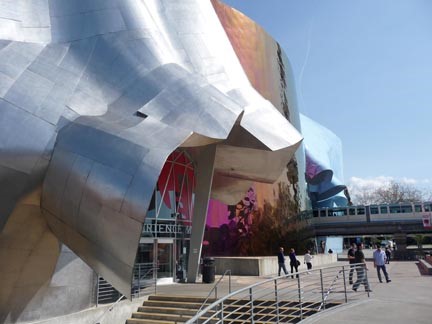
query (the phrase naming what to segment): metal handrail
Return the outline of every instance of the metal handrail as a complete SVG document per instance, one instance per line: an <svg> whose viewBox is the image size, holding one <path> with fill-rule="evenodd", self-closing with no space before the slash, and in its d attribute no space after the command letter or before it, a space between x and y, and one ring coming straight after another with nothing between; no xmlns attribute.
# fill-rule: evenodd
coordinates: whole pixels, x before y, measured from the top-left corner
<svg viewBox="0 0 432 324"><path fill-rule="evenodd" d="M94 324L100 324L102 319L107 313L112 311L117 304L126 296L122 295L107 309L103 313L97 320ZM152 272L154 273L154 271L160 269L157 267L151 267L153 268L149 268L142 276L139 272L138 279L138 296L140 292L140 283L141 279L146 277L146 276ZM157 278L155 276L154 280L155 280L154 284L155 288L155 295L156 293L157 286L156 282ZM99 275L98 277L98 286L99 284ZM133 291L132 293L132 297L134 295ZM98 306L98 303L95 305Z"/></svg>
<svg viewBox="0 0 432 324"><path fill-rule="evenodd" d="M96 307L98 307L100 303L101 304L108 304L114 302L112 298L118 298L121 294L107 281L102 277L98 275L97 274L96 295Z"/></svg>
<svg viewBox="0 0 432 324"><path fill-rule="evenodd" d="M344 266L343 266L341 270L340 269L330 285L327 291L323 296L323 299L319 307L318 306L318 311L320 311L325 304L326 301L329 295L333 289L334 285L337 281L339 279L339 275L345 271Z"/></svg>
<svg viewBox="0 0 432 324"><path fill-rule="evenodd" d="M137 281L138 279L138 284L137 293L132 292L132 296L137 298L136 293L140 298L141 284L141 280L151 273L153 273L154 274L156 270L159 270L159 267L150 267L142 276L139 272L138 276ZM157 292L157 276L153 275L154 283L154 293L156 296ZM135 280L134 278L133 280ZM132 288L133 290L133 287Z"/></svg>
<svg viewBox="0 0 432 324"><path fill-rule="evenodd" d="M296 280L289 279L293 274L276 277L259 282L231 293L215 301L204 308L200 308L196 315L186 322L187 324L198 323L207 323L211 321L217 323L222 323L226 320L234 320L247 314L252 323L257 317L265 314L267 322L283 322L298 321L299 317L303 318L303 311L306 312L312 309L318 311L316 307L325 299L326 305L330 305L328 298L332 292L334 297L333 304L348 303L346 291L345 276L341 279L341 267L344 271L345 266L337 265L328 267L311 270L306 270L295 273L300 277ZM290 311L293 307L299 309L299 315L295 318L290 315ZM338 294L339 290L334 290L335 284L339 284L344 294L345 298ZM324 283L326 287L330 283L331 287L325 297L324 295ZM269 314L265 313L268 308L274 309L273 313ZM352 295L353 299L360 298L363 294ZM337 273L337 278L335 281L335 273Z"/></svg>
<svg viewBox="0 0 432 324"><path fill-rule="evenodd" d="M197 312L198 314L207 302L214 290L215 292L215 299L217 299L217 287L228 272L229 276L229 294L231 294L231 270L230 269L226 270L213 287L208 294L206 298L202 304Z"/></svg>
<svg viewBox="0 0 432 324"><path fill-rule="evenodd" d="M94 324L100 324L102 319L108 312L112 311L115 306L126 296L122 295L121 296L121 297L106 310L104 312L97 320Z"/></svg>
<svg viewBox="0 0 432 324"><path fill-rule="evenodd" d="M339 278L340 274L343 274L344 282L344 291L346 296L345 274L345 271L348 271L344 268L347 266L342 266L342 269L338 271L337 275L334 278L332 282L326 292L323 296L323 300L319 307L318 306L318 311L320 311L325 304L326 301L328 297L333 289L335 284ZM352 267L355 271L356 270L361 267L363 267L366 265L363 263L357 263L355 264L350 264L350 270ZM366 276L368 275L366 271L365 276ZM369 297L369 293L368 291L368 295Z"/></svg>

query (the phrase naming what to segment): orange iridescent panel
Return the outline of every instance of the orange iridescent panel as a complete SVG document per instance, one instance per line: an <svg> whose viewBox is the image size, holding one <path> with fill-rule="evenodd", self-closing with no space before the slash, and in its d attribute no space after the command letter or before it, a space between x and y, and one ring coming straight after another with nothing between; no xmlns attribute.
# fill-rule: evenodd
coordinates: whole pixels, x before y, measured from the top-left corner
<svg viewBox="0 0 432 324"><path fill-rule="evenodd" d="M283 237L288 229L287 218L297 213L295 192L296 180L288 180L289 172L288 167L274 184L254 182L249 189L234 205L227 205L214 199L210 200L207 216L206 229L204 240L210 243L202 247L204 255L248 256L255 255L267 255L273 252L274 246L279 244L279 238ZM279 45L257 24L241 13L217 0L211 0L219 19L244 70L251 84L264 98L268 100L285 116L289 116L288 87L293 86L290 75L291 69L288 62L284 61L283 54Z"/></svg>
<svg viewBox="0 0 432 324"><path fill-rule="evenodd" d="M285 91L282 88L278 58L278 45L261 27L249 18L240 12L216 0L211 1L239 60L248 78L252 85L262 96L268 100L282 113L281 91Z"/></svg>

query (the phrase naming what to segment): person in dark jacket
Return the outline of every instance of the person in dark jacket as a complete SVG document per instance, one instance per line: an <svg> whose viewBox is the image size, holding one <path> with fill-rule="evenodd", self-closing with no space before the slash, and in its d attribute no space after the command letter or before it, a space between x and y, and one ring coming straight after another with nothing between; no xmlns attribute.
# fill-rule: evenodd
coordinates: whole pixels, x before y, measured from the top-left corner
<svg viewBox="0 0 432 324"><path fill-rule="evenodd" d="M389 264L390 263L391 253L391 252L388 246L387 248L386 246L385 250L386 260L386 264Z"/></svg>
<svg viewBox="0 0 432 324"><path fill-rule="evenodd" d="M357 250L355 253L355 263L361 263L361 265L357 265L356 267L357 275L357 280L354 284L352 288L356 292L358 288L362 283L365 287L365 291L368 292L372 292L369 285L366 272L368 269L365 261L365 257L363 251L363 244L358 242L357 246Z"/></svg>
<svg viewBox="0 0 432 324"><path fill-rule="evenodd" d="M287 276L288 272L286 268L285 263L284 248L282 247L279 248L278 257L278 266L279 264L278 271L278 276L280 276L281 270L282 269Z"/></svg>
<svg viewBox="0 0 432 324"><path fill-rule="evenodd" d="M348 251L347 255L350 266L349 277L349 284L352 285L353 283L353 277L355 266L352 265L355 263L355 258L356 244L352 242L351 247Z"/></svg>
<svg viewBox="0 0 432 324"><path fill-rule="evenodd" d="M298 267L299 263L296 257L295 251L293 247L292 249L291 247L289 255L290 260L291 274L295 273L294 272L294 268L296 273L298 272ZM298 274L296 276L298 279ZM293 278L293 274L291 277Z"/></svg>

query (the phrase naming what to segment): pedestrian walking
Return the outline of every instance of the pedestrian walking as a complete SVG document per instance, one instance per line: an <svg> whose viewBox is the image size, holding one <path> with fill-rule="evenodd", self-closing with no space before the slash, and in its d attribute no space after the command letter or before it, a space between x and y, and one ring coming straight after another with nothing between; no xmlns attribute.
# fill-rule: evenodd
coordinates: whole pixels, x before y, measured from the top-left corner
<svg viewBox="0 0 432 324"><path fill-rule="evenodd" d="M382 283L381 271L381 269L384 274L387 283L391 282L391 281L387 272L385 264L386 264L386 253L380 249L382 248L378 245L377 244L377 249L374 251L373 256L374 262L374 266L377 270L377 275L380 282Z"/></svg>
<svg viewBox="0 0 432 324"><path fill-rule="evenodd" d="M349 284L352 285L353 283L353 276L355 268L355 266L353 265L355 262L355 257L356 245L355 243L351 243L351 246L349 250L348 251L347 255L350 266L349 277Z"/></svg>
<svg viewBox="0 0 432 324"><path fill-rule="evenodd" d="M386 264L389 264L390 262L391 256L391 252L389 248L390 247L386 247L385 249L386 259Z"/></svg>
<svg viewBox="0 0 432 324"><path fill-rule="evenodd" d="M307 271L308 269L307 273L310 274L310 270L312 269L312 261L313 257L310 253L310 250L307 250L306 254L304 256L304 262L307 266Z"/></svg>
<svg viewBox="0 0 432 324"><path fill-rule="evenodd" d="M278 276L280 276L281 272L282 269L287 276L288 272L286 268L285 263L284 248L282 247L280 247L279 250L277 257L278 257Z"/></svg>
<svg viewBox="0 0 432 324"><path fill-rule="evenodd" d="M362 283L365 287L365 291L368 292L372 292L369 285L366 272L368 269L365 261L365 257L363 251L363 246L362 242L357 244L357 249L355 253L355 263L361 263L360 265L356 265L357 279L352 288L355 292L358 288Z"/></svg>
<svg viewBox="0 0 432 324"><path fill-rule="evenodd" d="M291 248L290 251L289 256L290 260L291 274L292 274L291 276L293 279L294 268L296 273L298 272L298 267L300 263L297 259L296 256L294 248ZM297 273L296 278L298 278L298 274Z"/></svg>

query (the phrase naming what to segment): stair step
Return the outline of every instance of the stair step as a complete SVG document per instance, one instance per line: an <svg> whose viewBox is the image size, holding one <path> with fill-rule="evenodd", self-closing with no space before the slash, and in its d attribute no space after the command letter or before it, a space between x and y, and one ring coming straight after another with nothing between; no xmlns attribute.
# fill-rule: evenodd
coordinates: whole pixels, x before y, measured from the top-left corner
<svg viewBox="0 0 432 324"><path fill-rule="evenodd" d="M196 313L186 314L181 314L145 312L136 312L132 314L132 319L154 320L172 322L184 322L188 320L193 317ZM229 314L225 313L225 317L224 321L237 322L242 322L246 321L250 319L250 314L242 312L233 312ZM254 313L254 321L258 323L259 322L263 322L274 321L276 318L276 313L272 314L266 313ZM299 317L301 313L294 315L281 312L279 314L279 320L283 322L287 321L291 322ZM310 314L303 313L303 318L310 316ZM209 317L203 316L202 319L205 319ZM213 320L217 321L217 317Z"/></svg>
<svg viewBox="0 0 432 324"><path fill-rule="evenodd" d="M126 324L172 324L176 322L170 321L154 320L153 318L152 320L133 318L129 318L128 320L127 318Z"/></svg>
<svg viewBox="0 0 432 324"><path fill-rule="evenodd" d="M193 309L180 308L170 307L164 307L144 306L140 306L138 309L138 313L167 313L171 314L184 315L193 316L197 313L198 309L199 308Z"/></svg>
<svg viewBox="0 0 432 324"><path fill-rule="evenodd" d="M184 322L188 320L194 316L192 315L172 314L163 313L135 312L132 314L132 318L150 319L159 320L169 321Z"/></svg>
<svg viewBox="0 0 432 324"><path fill-rule="evenodd" d="M159 301L171 301L175 302L176 301L183 302L198 303L202 304L206 299L205 297L187 296L175 295L150 295L149 297L148 295L148 300L154 301L158 300ZM213 298L209 298L206 302L210 303L214 302L217 299Z"/></svg>
<svg viewBox="0 0 432 324"><path fill-rule="evenodd" d="M138 309L126 323L129 324L167 324L184 323L193 317L206 299L202 297L186 296L152 295ZM279 311L278 309L279 322L285 322L296 323L300 321L300 315L303 319L316 313L321 302L309 302L303 303L301 310L298 301L279 301ZM230 299L224 301L224 323L229 324L249 323L250 319L249 313L250 309L249 300L245 299ZM255 300L253 305L254 311L254 323L261 324L275 322L277 317L277 311L275 307L275 301L269 300ZM342 304L338 302L327 303L326 308ZM209 298L205 307L214 302L215 298ZM219 320L215 318L207 323L215 323ZM216 310L208 311L208 315L214 314ZM207 317L205 315L202 318L204 321Z"/></svg>
<svg viewBox="0 0 432 324"><path fill-rule="evenodd" d="M146 301L138 310L140 312L162 312L166 309L166 312L171 312L177 314L185 314L196 313L201 306L201 304L194 303L166 302L157 302L153 301L149 302ZM250 306L248 305L242 306L242 304L238 305L225 305L224 307L227 313L236 310L239 312L249 312ZM291 307L279 306L279 312L290 313L295 315L300 314L300 307ZM275 305L269 306L254 305L255 312L261 312L265 311L268 313L275 313ZM316 312L316 308L303 307L302 309L304 314L311 314Z"/></svg>
<svg viewBox="0 0 432 324"><path fill-rule="evenodd" d="M203 297L190 296L174 295L176 296L168 295L150 295L147 300L151 302L161 301L168 302L191 303L195 303L201 305L206 299ZM246 299L243 300L239 299L228 299L224 301L224 304L236 303L238 306L242 303L247 303L250 301ZM253 305L259 305L263 306L270 305L274 304L274 301L268 300L255 300ZM287 301L281 300L279 305L288 306L297 306L299 301ZM321 302L304 302L303 307L315 308L319 306ZM329 307L336 306L342 303L336 302L332 302L327 304ZM214 298L209 298L206 303L210 304L217 300Z"/></svg>
<svg viewBox="0 0 432 324"><path fill-rule="evenodd" d="M149 319L135 318L131 318L126 321L126 324L178 324L186 322L188 319L185 318L180 320L165 320ZM249 319L248 316L243 318L235 319L224 319L224 324L242 324L249 323ZM254 324L266 324L273 323L277 320L275 316L273 317L263 318L254 320ZM283 316L279 316L279 321L282 322L286 321L292 323L296 323L300 321L300 318ZM219 319L215 319L211 320L205 323L214 324L220 323ZM205 320L205 318L201 318L201 322Z"/></svg>
<svg viewBox="0 0 432 324"><path fill-rule="evenodd" d="M160 307L166 305L170 307L187 308L199 308L205 300L205 298L201 297L184 296L154 295L150 295L147 301L144 302L143 305L149 304L157 306L157 303L160 302ZM267 300L254 300L254 307L270 307L275 305L275 301ZM234 304L238 306L249 303L249 300L235 299L228 299L224 301L224 305ZM298 301L286 301L282 300L278 302L280 307L298 307ZM316 309L320 306L320 302L304 302L302 306L305 309ZM337 302L326 303L326 307L331 307L336 306L342 304ZM211 298L207 300L206 304L211 304L217 299Z"/></svg>
<svg viewBox="0 0 432 324"><path fill-rule="evenodd" d="M143 306L158 307L168 307L179 308L194 309L198 309L201 307L202 303L196 303L184 301L185 302L177 301L164 301L148 300L143 302Z"/></svg>

